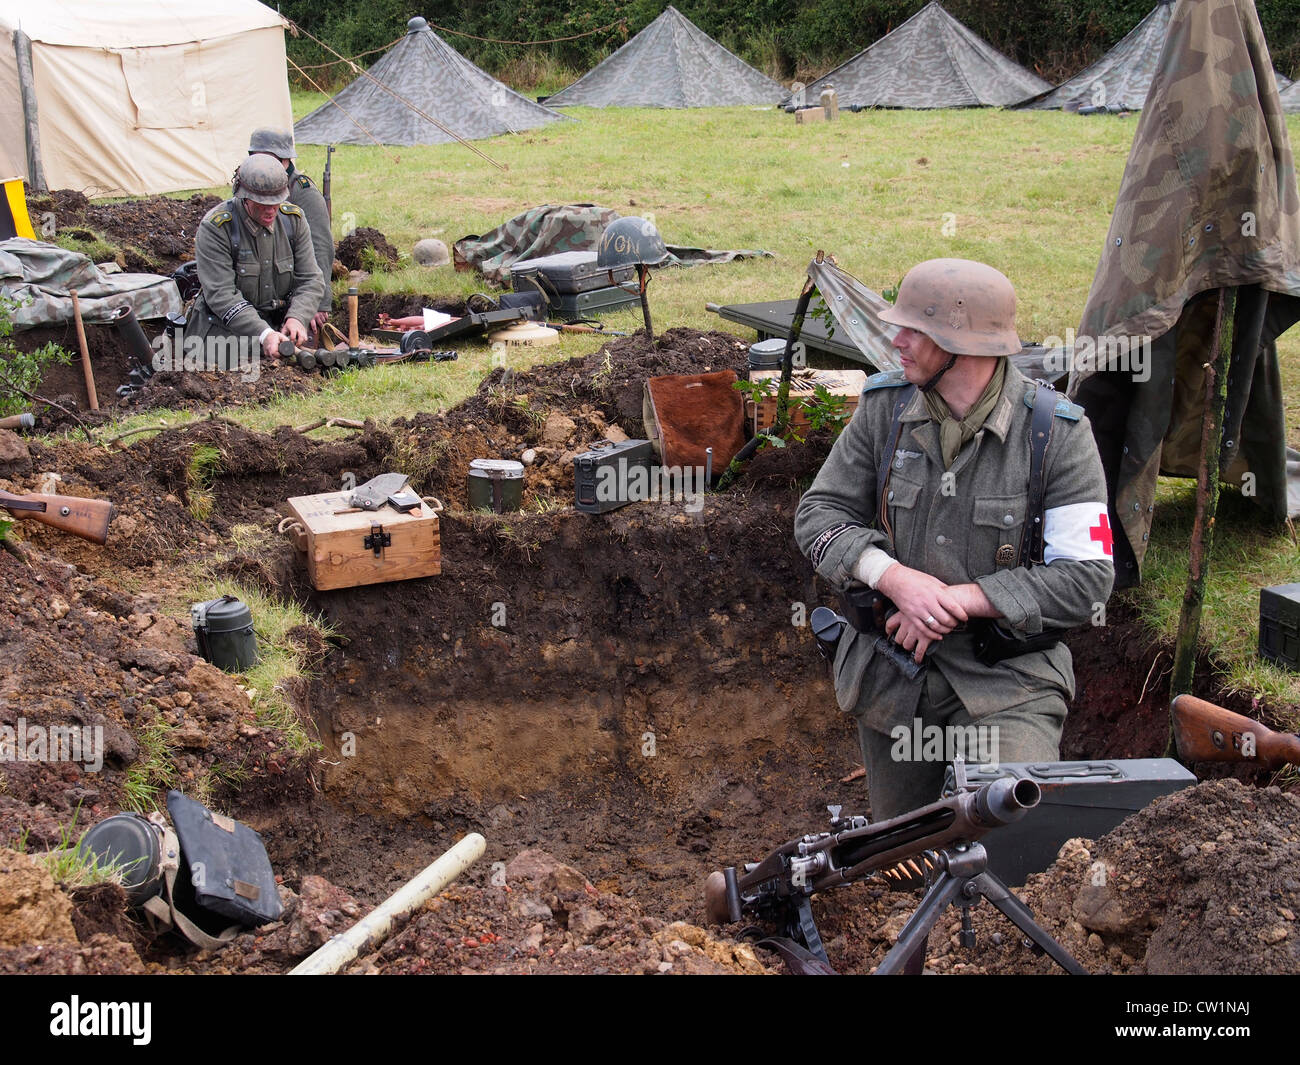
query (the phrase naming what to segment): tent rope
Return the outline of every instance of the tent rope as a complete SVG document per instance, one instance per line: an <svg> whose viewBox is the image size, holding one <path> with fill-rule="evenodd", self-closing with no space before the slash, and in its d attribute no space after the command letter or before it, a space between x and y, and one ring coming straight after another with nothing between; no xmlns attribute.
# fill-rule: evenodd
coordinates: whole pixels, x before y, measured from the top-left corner
<svg viewBox="0 0 1300 1065"><path fill-rule="evenodd" d="M342 62L351 64L356 60L374 54L385 52L403 38L404 34L380 47L363 52L348 58L327 61L322 63L300 66L293 64L300 73L306 70L330 67Z"/></svg>
<svg viewBox="0 0 1300 1065"><path fill-rule="evenodd" d="M487 162L503 171L507 168L488 155L463 136L452 130L366 71L356 68L354 64L352 69L356 69L359 75L367 78L375 85ZM346 60L340 53L308 31L290 21L290 25L296 33L301 33L341 60Z"/></svg>
<svg viewBox="0 0 1300 1065"><path fill-rule="evenodd" d="M567 42L602 33L619 26L625 38L627 34L627 18L620 18L610 23L590 31L564 37L541 40L526 41L497 39L477 36L445 27L429 22L430 28L482 42L516 45L540 45Z"/></svg>

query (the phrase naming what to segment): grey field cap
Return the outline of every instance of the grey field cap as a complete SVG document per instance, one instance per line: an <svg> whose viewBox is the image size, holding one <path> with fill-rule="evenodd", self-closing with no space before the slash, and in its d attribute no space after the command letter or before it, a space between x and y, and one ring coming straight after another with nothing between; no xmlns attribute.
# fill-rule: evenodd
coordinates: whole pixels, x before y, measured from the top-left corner
<svg viewBox="0 0 1300 1065"><path fill-rule="evenodd" d="M256 154L245 159L236 172L236 197L267 205L283 203L288 197L288 175L283 165L268 155Z"/></svg>
<svg viewBox="0 0 1300 1065"><path fill-rule="evenodd" d="M249 154L258 153L268 153L282 160L294 160L296 156L292 131L263 127L254 130L251 135L248 150Z"/></svg>

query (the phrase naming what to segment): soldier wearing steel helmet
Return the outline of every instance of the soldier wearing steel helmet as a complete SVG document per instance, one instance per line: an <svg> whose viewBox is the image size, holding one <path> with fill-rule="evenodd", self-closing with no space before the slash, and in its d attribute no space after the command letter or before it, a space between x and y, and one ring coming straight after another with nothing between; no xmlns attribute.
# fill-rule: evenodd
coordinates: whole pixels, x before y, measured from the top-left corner
<svg viewBox="0 0 1300 1065"><path fill-rule="evenodd" d="M310 322L321 302L325 282L314 256L308 224L300 209L288 202L288 176L281 163L265 155L250 155L237 170L233 197L209 211L198 227L195 244L197 271L202 290L192 309L186 327L187 336L230 335L256 337L266 355L273 356L284 338L303 345L307 340L306 323Z"/></svg>
<svg viewBox="0 0 1300 1065"><path fill-rule="evenodd" d="M879 315L900 330L894 341L903 369L869 378L854 416L797 509L794 536L819 573L839 589L856 582L886 594L898 608L885 625L887 636L927 668L919 680L910 680L875 648L876 636L845 630L834 663L837 702L856 718L874 819L889 818L937 799L954 741L967 760L1026 761L1057 760L1067 701L1075 694L1070 652L1062 641L988 664L976 654L976 635L994 619L1017 652L1023 639L1094 620L1114 581L1104 475L1087 418L1079 407L1044 390L1045 443L1041 506L1031 503L1031 426L1038 389L1006 357L1022 349L1015 328L1015 292L1009 280L993 267L965 260L941 259L920 263L904 276L895 305ZM1041 565L1021 565L1022 534L1032 534L1042 521Z"/></svg>
<svg viewBox="0 0 1300 1065"><path fill-rule="evenodd" d="M296 153L292 131L262 127L254 130L250 136L248 155L264 154L279 160L285 169L289 180L288 202L299 207L308 222L316 260L325 282L322 300L310 324L317 334L333 308L331 283L334 258L334 248L329 211L323 195L311 179L295 168Z"/></svg>

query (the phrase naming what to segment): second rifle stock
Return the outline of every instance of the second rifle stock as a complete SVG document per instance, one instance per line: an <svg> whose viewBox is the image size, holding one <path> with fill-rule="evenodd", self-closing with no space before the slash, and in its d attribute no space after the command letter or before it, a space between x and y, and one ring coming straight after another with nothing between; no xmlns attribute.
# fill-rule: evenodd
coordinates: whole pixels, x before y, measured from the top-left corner
<svg viewBox="0 0 1300 1065"><path fill-rule="evenodd" d="M114 512L113 505L108 501L56 495L17 495L0 490L0 507L5 508L17 519L37 521L101 545L106 542L109 524Z"/></svg>
<svg viewBox="0 0 1300 1065"><path fill-rule="evenodd" d="M1188 694L1181 694L1174 699L1172 709L1175 739L1180 756L1187 762L1222 761L1255 761L1275 770L1287 764L1300 765L1300 736L1275 731L1250 718Z"/></svg>

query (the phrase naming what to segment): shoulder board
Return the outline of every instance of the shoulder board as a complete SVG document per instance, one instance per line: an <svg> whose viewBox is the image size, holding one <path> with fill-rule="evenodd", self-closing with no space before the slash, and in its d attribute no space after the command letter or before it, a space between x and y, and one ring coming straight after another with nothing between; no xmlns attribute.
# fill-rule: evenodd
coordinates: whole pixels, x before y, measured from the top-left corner
<svg viewBox="0 0 1300 1065"><path fill-rule="evenodd" d="M1078 422L1085 412L1083 407L1070 401L1062 396L1058 396L1054 410L1055 416L1074 422ZM1036 389L1030 387L1025 390L1024 399L1025 405L1032 409Z"/></svg>
<svg viewBox="0 0 1300 1065"><path fill-rule="evenodd" d="M879 373L869 376L864 384L863 393L883 388L898 387L907 384L904 371L898 370Z"/></svg>
<svg viewBox="0 0 1300 1065"><path fill-rule="evenodd" d="M303 216L303 213L299 207L291 203L285 202L279 205L280 212L285 214L292 215Z"/></svg>
<svg viewBox="0 0 1300 1065"><path fill-rule="evenodd" d="M306 175L299 174L296 175L294 180L300 188L308 188L312 187L312 183Z"/></svg>
<svg viewBox="0 0 1300 1065"><path fill-rule="evenodd" d="M231 220L233 216L230 210L224 209L208 216L206 220L218 228Z"/></svg>

